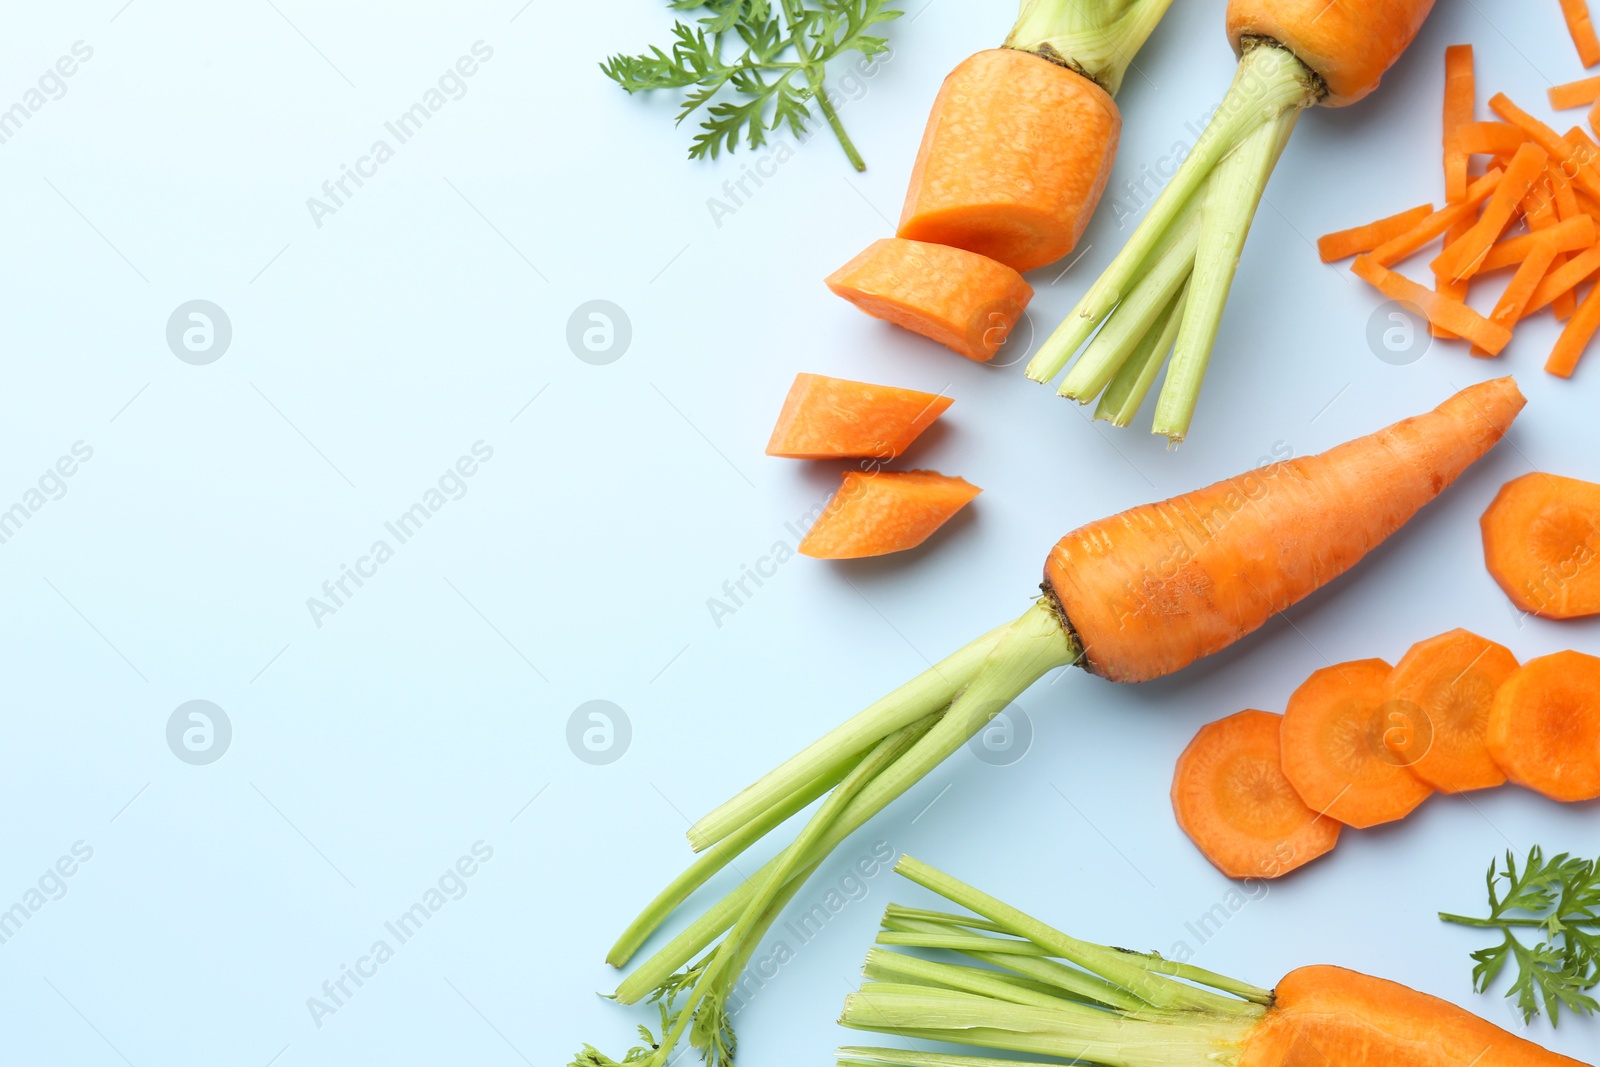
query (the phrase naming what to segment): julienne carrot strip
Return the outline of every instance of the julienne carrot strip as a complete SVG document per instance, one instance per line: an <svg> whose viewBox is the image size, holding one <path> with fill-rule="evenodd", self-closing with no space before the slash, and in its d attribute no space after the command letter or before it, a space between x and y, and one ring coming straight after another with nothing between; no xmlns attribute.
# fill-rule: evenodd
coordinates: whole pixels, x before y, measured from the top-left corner
<svg viewBox="0 0 1600 1067"><path fill-rule="evenodd" d="M1573 186L1557 171L1547 171L1547 177L1553 189L1554 220L1548 220L1542 229L1547 231L1562 221L1569 220L1580 214ZM1576 312L1576 293L1570 292L1553 301L1552 308L1558 321L1565 322ZM1564 266L1568 259L1566 255L1558 252L1551 261L1550 270Z"/></svg>
<svg viewBox="0 0 1600 1067"><path fill-rule="evenodd" d="M1563 182L1548 167L1525 198L1522 207L1523 215L1532 233L1541 234L1559 224L1556 190L1557 185L1565 185L1570 196L1570 184ZM1557 321L1565 322L1577 308L1574 294L1569 291L1556 297L1551 306ZM1566 256L1558 254L1547 265L1546 270L1565 266Z"/></svg>
<svg viewBox="0 0 1600 1067"><path fill-rule="evenodd" d="M1564 110L1591 105L1600 99L1600 76L1595 76L1553 86L1548 89L1549 104L1553 110Z"/></svg>
<svg viewBox="0 0 1600 1067"><path fill-rule="evenodd" d="M1424 204L1366 224L1327 234L1319 238L1317 244L1322 261L1328 263L1370 251L1411 229L1434 212L1432 204Z"/></svg>
<svg viewBox="0 0 1600 1067"><path fill-rule="evenodd" d="M1563 293L1570 291L1600 271L1600 244L1575 257L1562 267L1549 273L1540 284L1523 313L1524 318L1536 313L1549 305Z"/></svg>
<svg viewBox="0 0 1600 1067"><path fill-rule="evenodd" d="M1520 264L1527 258L1537 244L1544 240L1552 243L1558 253L1581 251L1594 245L1598 232L1594 218L1587 214L1581 214L1576 218L1565 220L1546 230L1503 240L1493 247L1480 266L1479 273L1502 269Z"/></svg>
<svg viewBox="0 0 1600 1067"><path fill-rule="evenodd" d="M1564 378L1571 376L1600 324L1600 285L1595 285L1590 291L1566 326L1548 358L1544 369L1549 373Z"/></svg>
<svg viewBox="0 0 1600 1067"><path fill-rule="evenodd" d="M1456 146L1466 155L1512 155L1524 143L1530 139L1525 131L1514 124L1490 121L1486 122L1469 122L1458 127L1455 131Z"/></svg>
<svg viewBox="0 0 1600 1067"><path fill-rule="evenodd" d="M1443 110L1443 164L1447 203L1461 202L1465 197L1467 188L1467 153L1460 148L1455 135L1461 126L1472 122L1475 105L1475 82L1472 45L1448 46L1445 53L1445 84Z"/></svg>
<svg viewBox="0 0 1600 1067"><path fill-rule="evenodd" d="M1585 67L1591 67L1600 62L1600 37L1597 37L1586 0L1560 0L1563 15L1580 59Z"/></svg>
<svg viewBox="0 0 1600 1067"><path fill-rule="evenodd" d="M1503 171L1494 169L1472 183L1469 187L1466 199L1460 203L1448 205L1419 222L1413 229L1386 242L1368 253L1372 260L1382 266L1389 267L1412 254L1447 231L1462 219L1469 219L1481 203L1493 194L1503 178Z"/></svg>
<svg viewBox="0 0 1600 1067"><path fill-rule="evenodd" d="M1542 173L1550 154L1538 145L1530 143L1519 148L1502 180L1485 205L1477 223L1459 240L1447 247L1432 263L1435 273L1459 279L1475 273L1484 255L1500 236L1519 205Z"/></svg>
<svg viewBox="0 0 1600 1067"><path fill-rule="evenodd" d="M1542 233L1536 241L1533 250L1523 262L1502 294L1489 318L1494 323L1509 331L1520 319L1523 311L1540 282L1545 276L1556 254L1555 244ZM1475 344L1470 353L1476 357L1485 357L1491 354Z"/></svg>
<svg viewBox="0 0 1600 1067"><path fill-rule="evenodd" d="M1490 98L1489 107L1501 118L1518 126L1525 131L1533 142L1541 147L1561 165L1563 173L1592 196L1600 199L1600 172L1595 171L1593 145L1576 145L1518 107L1501 92Z"/></svg>
<svg viewBox="0 0 1600 1067"><path fill-rule="evenodd" d="M1470 292L1472 278L1453 278L1434 270L1435 290L1442 296L1465 303ZM1445 233L1443 242L1446 247L1460 239L1474 224L1476 220L1469 214L1461 219ZM1444 340L1456 339L1456 335L1439 325L1430 322L1429 329L1432 336Z"/></svg>
<svg viewBox="0 0 1600 1067"><path fill-rule="evenodd" d="M1468 340L1492 355L1497 355L1511 339L1511 331L1502 325L1490 321L1465 304L1442 295L1377 263L1370 254L1357 257L1351 270L1392 300L1408 302L1419 308L1428 320Z"/></svg>

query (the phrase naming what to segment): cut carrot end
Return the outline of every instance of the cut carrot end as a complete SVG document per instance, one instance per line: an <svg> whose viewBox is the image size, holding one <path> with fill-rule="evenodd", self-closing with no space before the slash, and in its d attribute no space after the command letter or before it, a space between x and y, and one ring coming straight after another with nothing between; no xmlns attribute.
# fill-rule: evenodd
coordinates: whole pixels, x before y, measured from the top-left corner
<svg viewBox="0 0 1600 1067"><path fill-rule="evenodd" d="M982 491L959 477L950 477L931 471L887 472L846 471L841 486L799 546L799 553L815 558L846 559L878 556L913 548L922 543Z"/></svg>
<svg viewBox="0 0 1600 1067"><path fill-rule="evenodd" d="M1440 791L1452 793L1495 787L1507 781L1505 775L1488 751L1487 740L1490 715L1498 688L1520 666L1512 653L1504 647L1460 628L1413 645L1389 676L1389 697L1407 711L1414 708L1415 731L1397 747L1412 773Z"/></svg>
<svg viewBox="0 0 1600 1067"><path fill-rule="evenodd" d="M1561 802L1574 802L1600 798L1600 659L1577 651L1565 651L1531 660L1508 678L1497 693L1491 715L1488 742L1489 750L1510 780Z"/></svg>
<svg viewBox="0 0 1600 1067"><path fill-rule="evenodd" d="M1487 569L1516 607L1523 611L1557 620L1600 614L1600 484L1536 471L1505 483L1480 521Z"/></svg>
<svg viewBox="0 0 1600 1067"><path fill-rule="evenodd" d="M1428 321L1467 339L1490 354L1498 354L1512 338L1510 330L1485 318L1463 303L1450 299L1374 262L1368 255L1358 256L1352 267L1353 272L1391 299L1410 303L1416 306Z"/></svg>
<svg viewBox="0 0 1600 1067"><path fill-rule="evenodd" d="M897 457L952 404L952 398L926 392L799 372L791 386L765 451L768 456L798 459L823 459L865 457L884 459Z"/></svg>

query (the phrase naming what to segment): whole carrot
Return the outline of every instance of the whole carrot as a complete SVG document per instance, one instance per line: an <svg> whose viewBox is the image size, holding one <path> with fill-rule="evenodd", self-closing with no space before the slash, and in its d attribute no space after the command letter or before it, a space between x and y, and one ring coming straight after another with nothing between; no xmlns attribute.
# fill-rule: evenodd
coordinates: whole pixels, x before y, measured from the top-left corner
<svg viewBox="0 0 1600 1067"><path fill-rule="evenodd" d="M1133 681L1163 676L1234 642L1354 565L1500 439L1524 403L1514 381L1506 377L1468 388L1433 410L1317 456L1291 460L1080 528L1062 539L1048 557L1043 597L1015 621L977 639L842 725L690 827L690 843L705 854L652 901L615 943L607 960L620 968L688 897L745 849L819 798L825 798L790 845L691 923L618 985L619 1002L660 1001L664 1026L626 1061L660 1067L685 1036L718 1064L731 1059L733 1032L726 1005L763 936L799 888L836 846L958 749L1044 673L1075 662L1110 679ZM578 1067L605 1067L616 1062L587 1047L577 1060Z"/></svg>

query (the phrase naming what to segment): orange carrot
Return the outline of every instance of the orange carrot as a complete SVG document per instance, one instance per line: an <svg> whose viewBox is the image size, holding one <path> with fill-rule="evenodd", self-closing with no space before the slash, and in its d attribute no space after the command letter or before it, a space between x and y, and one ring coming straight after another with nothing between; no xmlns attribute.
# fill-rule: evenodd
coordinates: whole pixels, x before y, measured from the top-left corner
<svg viewBox="0 0 1600 1067"><path fill-rule="evenodd" d="M1388 267L1409 256L1462 221L1474 219L1477 208L1495 192L1504 176L1502 171L1494 169L1472 183L1463 202L1448 205L1420 221L1408 232L1395 236L1373 250L1369 257L1376 263Z"/></svg>
<svg viewBox="0 0 1600 1067"><path fill-rule="evenodd" d="M1564 110L1591 105L1600 99L1600 75L1552 86L1548 89L1549 106L1554 110Z"/></svg>
<svg viewBox="0 0 1600 1067"><path fill-rule="evenodd" d="M1488 320L1509 332L1521 318L1524 310L1556 256L1555 244L1546 238L1541 237L1533 250L1522 263L1501 295ZM1473 356L1483 357L1493 355L1475 344L1470 351Z"/></svg>
<svg viewBox="0 0 1600 1067"><path fill-rule="evenodd" d="M1594 246L1598 232L1593 216L1581 214L1540 232L1525 234L1503 240L1493 247L1480 266L1479 274L1521 264L1540 243L1548 242L1559 252L1581 251Z"/></svg>
<svg viewBox="0 0 1600 1067"><path fill-rule="evenodd" d="M797 548L801 554L821 559L849 559L883 555L917 547L982 491L964 480L930 471L845 471L838 491Z"/></svg>
<svg viewBox="0 0 1600 1067"><path fill-rule="evenodd" d="M1524 319L1548 306L1562 294L1568 292L1600 271L1600 243L1574 257L1561 267L1550 272L1538 286L1523 312Z"/></svg>
<svg viewBox="0 0 1600 1067"><path fill-rule="evenodd" d="M1264 39L1282 44L1319 75L1329 90L1324 106L1341 106L1357 101L1377 87L1381 77L1411 42L1433 6L1433 0L1367 0L1360 4L1330 3L1325 0L1230 0L1227 12L1227 33L1237 53L1245 40Z"/></svg>
<svg viewBox="0 0 1600 1067"><path fill-rule="evenodd" d="M1353 272L1392 300L1414 304L1430 322L1469 340L1492 355L1499 353L1511 339L1510 330L1483 317L1470 307L1442 295L1372 261L1369 255L1358 256L1352 267Z"/></svg>
<svg viewBox="0 0 1600 1067"><path fill-rule="evenodd" d="M1510 780L1564 803L1600 798L1600 658L1574 651L1563 651L1528 661L1505 681L1498 691L1491 714L1488 738L1488 749Z"/></svg>
<svg viewBox="0 0 1600 1067"><path fill-rule="evenodd" d="M1561 166L1563 173L1592 196L1600 197L1600 173L1595 170L1594 157L1515 105L1501 92L1490 99L1490 108L1503 119L1522 128L1534 143L1545 150L1554 161Z"/></svg>
<svg viewBox="0 0 1600 1067"><path fill-rule="evenodd" d="M1600 324L1600 284L1591 289L1566 326L1546 362L1545 369L1548 373L1564 378L1570 378Z"/></svg>
<svg viewBox="0 0 1600 1067"><path fill-rule="evenodd" d="M1302 799L1311 807L1350 826L1365 828L1405 817L1434 792L1433 787L1407 772L1397 737L1417 728L1407 708L1389 703L1387 683L1393 667L1379 658L1337 664L1314 672L1289 698L1281 731L1283 771Z"/></svg>
<svg viewBox="0 0 1600 1067"><path fill-rule="evenodd" d="M798 373L790 388L766 449L768 456L801 459L821 459L863 457L886 459L897 457L952 404L952 398L909 389L878 385L808 373Z"/></svg>
<svg viewBox="0 0 1600 1067"><path fill-rule="evenodd" d="M1600 62L1600 42L1590 16L1587 0L1560 0L1563 15L1582 64L1586 67L1591 67Z"/></svg>
<svg viewBox="0 0 1600 1067"><path fill-rule="evenodd" d="M1330 851L1337 842L1342 824L1309 808L1284 776L1281 760L1280 726L1283 716L1248 709L1203 727L1179 758L1170 795L1179 825L1213 865L1232 878L1278 877Z"/></svg>
<svg viewBox="0 0 1600 1067"><path fill-rule="evenodd" d="M1073 250L1101 197L1115 157L1121 126L1120 112L1108 91L1067 67L1030 52L1008 47L978 52L962 62L947 77L935 101L913 169L897 233L902 238L954 246L987 256L1022 272L1054 262Z"/></svg>
<svg viewBox="0 0 1600 1067"><path fill-rule="evenodd" d="M1468 122L1456 128L1455 135L1457 147L1466 155L1512 156L1521 145L1530 141L1527 133L1512 123L1492 122Z"/></svg>
<svg viewBox="0 0 1600 1067"><path fill-rule="evenodd" d="M1483 257L1511 220L1513 214L1542 172L1549 158L1548 152L1531 143L1520 146L1503 179L1485 205L1478 221L1460 240L1448 246L1431 264L1437 273L1455 278L1467 277L1475 273Z"/></svg>
<svg viewBox="0 0 1600 1067"><path fill-rule="evenodd" d="M983 362L993 357L1024 310L1034 291L1010 266L958 248L894 238L878 240L825 280L830 289L872 315L926 336L971 359Z"/></svg>
<svg viewBox="0 0 1600 1067"><path fill-rule="evenodd" d="M1412 713L1419 727L1411 739L1399 747L1405 765L1421 780L1442 792L1453 793L1499 786L1507 779L1487 750L1488 723L1497 689L1520 665L1506 648L1460 628L1415 644L1398 663L1388 679L1389 699Z"/></svg>
<svg viewBox="0 0 1600 1067"><path fill-rule="evenodd" d="M1552 619L1565 619L1600 614L1600 494L1600 484L1536 471L1506 483L1480 519L1487 569L1516 607L1524 611Z"/></svg>
<svg viewBox="0 0 1600 1067"><path fill-rule="evenodd" d="M1443 112L1443 164L1447 202L1460 202L1465 198L1467 186L1467 153L1458 143L1457 134L1461 127L1473 121L1475 105L1475 82L1472 45L1450 45L1445 52L1445 82Z"/></svg>
<svg viewBox="0 0 1600 1067"><path fill-rule="evenodd" d="M1473 277L1454 278L1434 270L1434 290L1442 297L1465 304L1472 284ZM1476 220L1468 215L1462 218L1445 233L1443 242L1446 247L1463 237L1472 227ZM1429 322L1429 330L1434 337L1442 339L1455 339L1457 335L1436 323Z"/></svg>
<svg viewBox="0 0 1600 1067"><path fill-rule="evenodd" d="M1319 238L1317 244L1322 261L1328 263L1370 251L1391 240L1410 231L1419 223L1433 214L1432 204L1424 204L1366 224L1327 234Z"/></svg>

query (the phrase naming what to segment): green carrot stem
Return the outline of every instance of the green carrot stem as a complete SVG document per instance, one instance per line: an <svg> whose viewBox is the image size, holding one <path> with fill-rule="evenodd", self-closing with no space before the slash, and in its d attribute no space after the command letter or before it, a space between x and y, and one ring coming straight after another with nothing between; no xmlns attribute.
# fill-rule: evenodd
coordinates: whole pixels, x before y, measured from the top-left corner
<svg viewBox="0 0 1600 1067"><path fill-rule="evenodd" d="M869 951L863 973L867 979L891 982L901 980L954 990L970 992L1014 1003L1050 1007L1061 1004L1062 999L1054 992L1044 992L1016 982L1013 976L967 966L941 963L894 952L886 952L876 948Z"/></svg>
<svg viewBox="0 0 1600 1067"><path fill-rule="evenodd" d="M909 907L891 903L886 908L884 920L886 924L895 921L911 921L929 923L941 926L952 926L1004 934L1004 929L998 925L978 917Z"/></svg>
<svg viewBox="0 0 1600 1067"><path fill-rule="evenodd" d="M838 1049L837 1067L1060 1067L1060 1064L953 1054L927 1053L898 1049L856 1046L846 1046Z"/></svg>
<svg viewBox="0 0 1600 1067"><path fill-rule="evenodd" d="M1146 399L1157 374L1165 363L1177 335L1187 294L1187 283L1174 297L1134 352L1124 364L1101 395L1094 418L1111 422L1114 426L1125 427L1131 423Z"/></svg>
<svg viewBox="0 0 1600 1067"><path fill-rule="evenodd" d="M1152 431L1180 443L1188 431L1242 250L1265 187L1302 110L1291 106L1251 133L1215 170L1205 195L1198 246L1193 256L1193 274L1169 369L1157 405Z"/></svg>
<svg viewBox="0 0 1600 1067"><path fill-rule="evenodd" d="M824 81L825 76L820 65L808 65L805 71L812 98L816 101L826 120L854 169L858 172L865 171L866 165L844 128L827 93ZM804 58L810 58L804 33L806 23L804 11L796 0L781 0L791 47Z"/></svg>
<svg viewBox="0 0 1600 1067"><path fill-rule="evenodd" d="M1004 46L1029 51L1070 68L1096 82L1110 94L1116 95L1128 66L1170 6L1171 0L1021 0L1018 18Z"/></svg>

